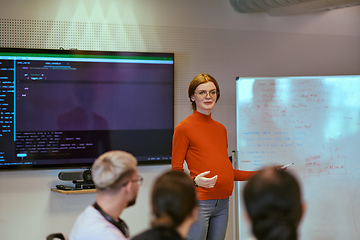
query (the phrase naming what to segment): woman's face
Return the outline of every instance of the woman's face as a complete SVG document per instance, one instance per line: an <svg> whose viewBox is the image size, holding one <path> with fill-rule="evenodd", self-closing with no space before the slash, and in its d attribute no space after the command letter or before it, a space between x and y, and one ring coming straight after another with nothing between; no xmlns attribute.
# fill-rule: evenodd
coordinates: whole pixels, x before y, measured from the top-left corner
<svg viewBox="0 0 360 240"><path fill-rule="evenodd" d="M215 84L212 82L207 82L202 84L201 84L195 89L195 93L192 95L191 100L195 102L196 106L196 111L197 111L203 114L208 115L211 113L211 110L214 106L216 102L217 93Z"/></svg>

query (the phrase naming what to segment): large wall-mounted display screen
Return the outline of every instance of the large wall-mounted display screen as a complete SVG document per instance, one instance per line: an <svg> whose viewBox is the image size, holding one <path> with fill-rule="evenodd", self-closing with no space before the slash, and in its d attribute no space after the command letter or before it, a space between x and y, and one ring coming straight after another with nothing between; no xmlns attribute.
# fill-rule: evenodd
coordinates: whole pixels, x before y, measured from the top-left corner
<svg viewBox="0 0 360 240"><path fill-rule="evenodd" d="M0 169L59 168L89 168L99 155L110 150L122 150L132 153L138 160L139 164L157 164L170 163L172 137L174 126L174 53L155 53L59 50L0 48L0 81L1 85L0 104Z"/></svg>

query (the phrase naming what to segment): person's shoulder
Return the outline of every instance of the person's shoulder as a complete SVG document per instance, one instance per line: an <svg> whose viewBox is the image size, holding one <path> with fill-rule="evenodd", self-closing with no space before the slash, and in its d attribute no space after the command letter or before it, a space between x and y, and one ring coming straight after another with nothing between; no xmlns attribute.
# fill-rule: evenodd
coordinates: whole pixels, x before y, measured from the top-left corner
<svg viewBox="0 0 360 240"><path fill-rule="evenodd" d="M90 205L89 204L77 218L77 222L82 222L84 220L89 220L93 218L93 216L96 216L98 214L96 210Z"/></svg>
<svg viewBox="0 0 360 240"><path fill-rule="evenodd" d="M183 130L191 126L192 122L193 122L192 119L193 119L192 115L190 115L184 119L179 123L176 125L175 129L183 129Z"/></svg>
<svg viewBox="0 0 360 240"><path fill-rule="evenodd" d="M182 240L182 239L178 233L173 229L169 229L164 227L154 227L141 233L130 239L133 240Z"/></svg>
<svg viewBox="0 0 360 240"><path fill-rule="evenodd" d="M253 236L251 236L251 237L246 240L258 240Z"/></svg>
<svg viewBox="0 0 360 240"><path fill-rule="evenodd" d="M224 125L218 121L213 119L212 119L215 125L216 124L220 126L224 127Z"/></svg>
<svg viewBox="0 0 360 240"><path fill-rule="evenodd" d="M86 239L91 239L122 240L126 240L125 236L121 233L122 232L105 219L96 209L89 205L78 217L70 233L69 237L71 240Z"/></svg>
<svg viewBox="0 0 360 240"><path fill-rule="evenodd" d="M221 123L213 119L212 118L213 123L216 127L225 129L226 131L226 127Z"/></svg>
<svg viewBox="0 0 360 240"><path fill-rule="evenodd" d="M157 239L158 236L157 235L155 231L153 230L155 229L149 229L131 238L131 240L153 240Z"/></svg>

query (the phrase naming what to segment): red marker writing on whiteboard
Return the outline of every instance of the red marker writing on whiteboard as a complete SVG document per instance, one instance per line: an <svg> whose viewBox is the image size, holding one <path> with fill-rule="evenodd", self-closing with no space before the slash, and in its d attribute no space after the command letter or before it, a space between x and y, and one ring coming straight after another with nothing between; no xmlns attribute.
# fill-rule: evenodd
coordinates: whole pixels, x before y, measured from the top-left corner
<svg viewBox="0 0 360 240"><path fill-rule="evenodd" d="M293 165L295 163L292 163L285 165L279 168L283 169L287 168Z"/></svg>

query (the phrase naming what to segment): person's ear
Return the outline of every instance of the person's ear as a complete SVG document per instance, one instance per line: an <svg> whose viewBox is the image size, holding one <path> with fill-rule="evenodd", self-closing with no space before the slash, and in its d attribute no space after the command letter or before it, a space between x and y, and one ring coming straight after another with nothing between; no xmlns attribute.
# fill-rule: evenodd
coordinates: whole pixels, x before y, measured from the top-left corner
<svg viewBox="0 0 360 240"><path fill-rule="evenodd" d="M306 211L307 207L307 204L304 202L303 201L301 205L302 207L302 217Z"/></svg>
<svg viewBox="0 0 360 240"><path fill-rule="evenodd" d="M128 192L132 193L131 192L133 182L129 180L129 182L125 183L127 184L123 186L124 189L126 193L130 193Z"/></svg>
<svg viewBox="0 0 360 240"><path fill-rule="evenodd" d="M195 102L195 98L193 94L190 99L191 99L192 102Z"/></svg>
<svg viewBox="0 0 360 240"><path fill-rule="evenodd" d="M252 225L252 222L250 217L248 213L246 212L244 215L246 221L251 225Z"/></svg>

